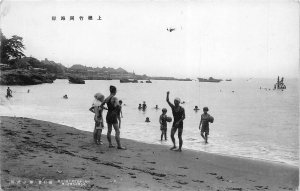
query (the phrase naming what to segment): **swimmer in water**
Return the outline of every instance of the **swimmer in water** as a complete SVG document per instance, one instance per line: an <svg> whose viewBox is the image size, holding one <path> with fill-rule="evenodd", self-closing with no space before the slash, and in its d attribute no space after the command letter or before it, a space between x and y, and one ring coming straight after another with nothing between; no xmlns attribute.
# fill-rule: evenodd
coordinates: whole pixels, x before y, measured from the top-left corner
<svg viewBox="0 0 300 191"><path fill-rule="evenodd" d="M198 106L195 106L194 111L198 112L197 111L199 110Z"/></svg>
<svg viewBox="0 0 300 191"><path fill-rule="evenodd" d="M149 123L150 121L149 117L146 117L146 118L145 122Z"/></svg>
<svg viewBox="0 0 300 191"><path fill-rule="evenodd" d="M147 102L143 101L142 108L143 111L145 111L147 107L146 103Z"/></svg>

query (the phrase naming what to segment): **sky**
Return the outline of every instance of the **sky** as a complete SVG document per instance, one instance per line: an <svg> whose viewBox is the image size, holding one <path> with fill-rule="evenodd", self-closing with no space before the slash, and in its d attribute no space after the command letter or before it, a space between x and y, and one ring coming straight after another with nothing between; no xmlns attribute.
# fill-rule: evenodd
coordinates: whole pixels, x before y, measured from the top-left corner
<svg viewBox="0 0 300 191"><path fill-rule="evenodd" d="M32 56L41 60L47 58L54 61L59 62L68 67L77 64L94 67L121 67L130 72L134 71L137 74L146 74L151 76L196 77L232 78L241 77L254 77L275 78L279 75L287 77L297 77L299 73L299 1L291 0L186 0L179 1L163 0L135 0L63 1L38 1L10 1L1 1L1 28L4 35L8 38L14 35L22 36L26 49L24 53L28 56ZM167 28L176 28L171 33ZM87 16L92 16L94 20L88 20ZM82 21L78 19L80 15L84 17ZM52 21L52 16L56 16L56 20ZM61 16L65 16L66 20L61 20ZM70 20L70 16L74 16L74 21ZM97 20L100 15L101 20Z"/></svg>

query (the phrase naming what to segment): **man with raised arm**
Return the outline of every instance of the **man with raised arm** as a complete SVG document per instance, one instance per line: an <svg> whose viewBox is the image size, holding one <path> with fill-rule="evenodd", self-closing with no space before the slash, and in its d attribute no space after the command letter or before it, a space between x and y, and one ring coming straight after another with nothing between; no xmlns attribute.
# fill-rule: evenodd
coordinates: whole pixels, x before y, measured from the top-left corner
<svg viewBox="0 0 300 191"><path fill-rule="evenodd" d="M176 149L176 151L182 151L182 147L183 141L182 142L183 125L183 121L185 118L185 112L184 108L180 106L180 98L175 98L174 101L174 106L169 100L169 94L170 92L168 90L166 100L170 107L171 107L174 120L173 119L173 124L171 130L171 138L173 143L173 147L169 150L173 150ZM177 150L174 136L177 130L178 129L179 148Z"/></svg>

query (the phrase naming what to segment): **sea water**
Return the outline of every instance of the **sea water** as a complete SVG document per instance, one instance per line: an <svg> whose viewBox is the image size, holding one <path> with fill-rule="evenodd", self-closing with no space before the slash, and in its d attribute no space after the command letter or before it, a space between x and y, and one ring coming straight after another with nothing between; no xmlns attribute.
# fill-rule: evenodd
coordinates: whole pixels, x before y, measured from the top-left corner
<svg viewBox="0 0 300 191"><path fill-rule="evenodd" d="M299 159L299 142L298 138L299 114L299 88L297 79L286 79L287 89L283 91L272 89L276 79L233 79L233 81L223 81L219 83L202 83L195 81L152 81L152 83L121 83L117 80L106 81L102 80L86 80L86 84L69 84L67 80L57 80L52 84L45 84L30 86L11 86L13 97L9 99L5 98L7 86L0 86L0 97L1 101L0 116L9 116L26 117L54 122L60 124L69 125L81 130L93 131L94 127L93 114L89 110L94 99L94 93L100 92L107 96L109 95L109 86L114 84L117 88L117 97L123 101L123 114L121 130L121 137L149 143L173 145L169 136L172 123L168 123L168 141L160 141L160 131L159 118L162 108L167 108L167 115L172 116L171 110L166 101L166 92L170 90L170 101L173 102L174 97L179 97L184 103L186 117L184 121L183 142L183 150L188 149L259 159L298 165ZM203 106L209 107L209 114L213 116L215 120L210 126L209 144L205 144L200 135L199 126ZM145 101L147 105L146 111L138 110L138 104ZM197 113L193 110L196 105L201 109ZM70 97L67 99L61 98L66 94ZM150 118L150 123L145 122L146 117ZM158 110L154 109L155 105L160 106Z"/></svg>

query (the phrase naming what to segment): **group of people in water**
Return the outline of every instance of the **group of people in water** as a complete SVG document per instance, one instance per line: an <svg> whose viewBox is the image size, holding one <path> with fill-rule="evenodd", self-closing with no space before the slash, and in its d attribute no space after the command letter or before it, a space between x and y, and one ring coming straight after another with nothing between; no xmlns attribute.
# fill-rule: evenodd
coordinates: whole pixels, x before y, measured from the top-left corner
<svg viewBox="0 0 300 191"><path fill-rule="evenodd" d="M104 130L103 110L107 110L106 121L108 130L107 133L107 139L109 144L109 148L114 148L111 138L112 128L114 128L115 132L115 137L117 145L117 149L127 149L121 145L120 135L122 112L122 101L117 99L116 94L118 89L114 86L110 86L110 95L106 98L102 93L96 93L94 96L95 99L92 106L89 110L94 113L94 117L95 125L93 134L94 142L99 145L103 144L101 137L103 128ZM171 129L171 139L174 146L169 150L182 151L183 139L182 141L183 126L183 122L185 118L185 109L180 105L181 101L179 97L175 98L172 104L169 97L170 93L168 90L166 97L166 101L170 107L173 115L173 119L167 115L167 109L165 108L162 109L162 113L159 118L160 127L161 133L161 140L167 140L167 122L171 122L173 121ZM200 132L201 130L201 135L207 144L209 132L209 123L213 123L214 118L208 114L208 108L204 106L199 126ZM139 109L146 109L147 107L145 100L143 104L139 104ZM177 131L178 133L179 146L177 149L175 135ZM199 110L197 106L195 106L195 109ZM157 104L155 108L159 109L158 108ZM149 118L145 120L150 121Z"/></svg>
<svg viewBox="0 0 300 191"><path fill-rule="evenodd" d="M146 102L144 101L143 100L143 104L139 104L138 109L141 110L145 111L147 108Z"/></svg>

